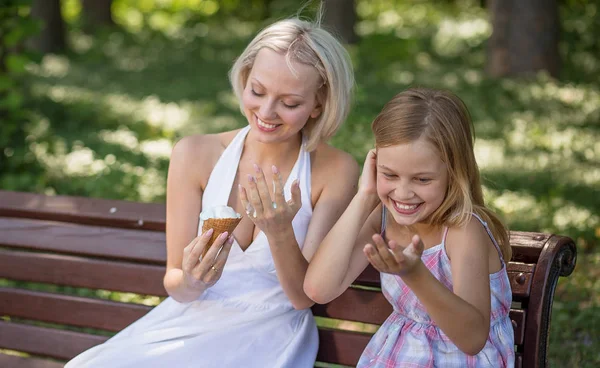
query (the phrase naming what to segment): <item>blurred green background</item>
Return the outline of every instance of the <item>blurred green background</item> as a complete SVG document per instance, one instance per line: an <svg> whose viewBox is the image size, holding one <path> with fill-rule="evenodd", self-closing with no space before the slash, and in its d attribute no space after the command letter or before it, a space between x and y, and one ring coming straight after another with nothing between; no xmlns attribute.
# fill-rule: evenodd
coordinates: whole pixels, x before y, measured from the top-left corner
<svg viewBox="0 0 600 368"><path fill-rule="evenodd" d="M245 126L226 75L233 61L258 30L272 21L296 14L300 6L296 0L112 0L108 25L86 19L79 0L62 0L65 42L59 52L33 51L25 46L31 37L39 37L42 24L30 17L31 0L15 0L0 9L0 128L0 189L154 202L164 202L168 159L174 143L184 135L222 131ZM513 230L554 232L574 238L578 248L578 263L572 277L560 280L553 305L549 355L550 367L595 367L600 365L600 41L600 0L558 0L560 34L558 45L560 68L557 73L540 72L523 77L492 78L486 71L486 47L492 32L489 3L472 0L355 0L357 42L347 45L356 69L357 88L352 113L331 143L349 152L361 163L372 142L370 123L386 101L406 87L418 85L451 89L467 103L475 122L477 158L482 170L488 204L499 212ZM313 0L301 14L311 17L316 7Z"/></svg>

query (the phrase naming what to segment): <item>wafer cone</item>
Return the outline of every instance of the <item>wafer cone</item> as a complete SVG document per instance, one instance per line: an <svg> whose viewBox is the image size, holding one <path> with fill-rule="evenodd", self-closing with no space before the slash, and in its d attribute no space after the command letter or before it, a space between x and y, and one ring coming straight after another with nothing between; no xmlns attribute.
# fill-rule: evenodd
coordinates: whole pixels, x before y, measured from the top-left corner
<svg viewBox="0 0 600 368"><path fill-rule="evenodd" d="M210 218L203 221L202 228L202 233L203 233L212 228L213 229L213 233L202 254L203 258L219 235L227 231L230 235L241 220L241 217L238 218Z"/></svg>

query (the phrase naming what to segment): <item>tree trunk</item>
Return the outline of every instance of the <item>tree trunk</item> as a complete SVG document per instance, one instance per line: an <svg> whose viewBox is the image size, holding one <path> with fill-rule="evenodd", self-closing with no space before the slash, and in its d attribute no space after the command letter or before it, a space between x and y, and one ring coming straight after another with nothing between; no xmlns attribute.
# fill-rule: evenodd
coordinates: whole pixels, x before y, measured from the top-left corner
<svg viewBox="0 0 600 368"><path fill-rule="evenodd" d="M559 28L560 27L557 0L488 0L487 4L489 9L493 28L493 32L488 42L487 70L490 75L495 77L531 75L541 70L546 70L553 76L558 76L560 67L560 59L558 50Z"/></svg>
<svg viewBox="0 0 600 368"><path fill-rule="evenodd" d="M323 22L327 29L337 36L342 42L351 44L357 42L358 38L354 29L357 18L354 0L323 0L325 7L325 14Z"/></svg>
<svg viewBox="0 0 600 368"><path fill-rule="evenodd" d="M98 26L111 26L115 24L112 15L111 8L113 0L82 0L82 14L85 31L91 31Z"/></svg>
<svg viewBox="0 0 600 368"><path fill-rule="evenodd" d="M42 29L39 34L32 38L31 43L32 47L43 54L50 53L60 53L66 51L65 28L60 6L60 0L34 0L31 9L31 14L32 18L42 21Z"/></svg>

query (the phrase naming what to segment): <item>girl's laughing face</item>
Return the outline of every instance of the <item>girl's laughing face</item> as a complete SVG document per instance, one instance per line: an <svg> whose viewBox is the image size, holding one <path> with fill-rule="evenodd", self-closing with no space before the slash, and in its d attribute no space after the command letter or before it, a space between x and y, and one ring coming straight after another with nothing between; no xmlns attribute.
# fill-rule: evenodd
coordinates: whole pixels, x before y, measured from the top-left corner
<svg viewBox="0 0 600 368"><path fill-rule="evenodd" d="M413 142L380 148L377 151L377 190L379 198L393 216L394 220L399 224L406 226L415 225L426 221L431 214L441 205L444 200L448 186L448 171L446 165L441 159L439 153L432 144L422 137Z"/></svg>

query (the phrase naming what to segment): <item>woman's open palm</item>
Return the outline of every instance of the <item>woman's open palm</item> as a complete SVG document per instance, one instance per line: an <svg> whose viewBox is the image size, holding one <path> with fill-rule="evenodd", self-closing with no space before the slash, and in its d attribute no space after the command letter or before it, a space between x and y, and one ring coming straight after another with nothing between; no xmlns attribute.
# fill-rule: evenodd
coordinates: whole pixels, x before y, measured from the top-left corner
<svg viewBox="0 0 600 368"><path fill-rule="evenodd" d="M271 193L262 169L255 165L256 176L249 176L247 188L239 186L240 199L250 220L269 237L284 232L291 224L302 204L301 199L301 193L298 180L294 181L291 187L291 199L286 201L284 195L284 184L280 171L274 166L272 166L273 181L273 189Z"/></svg>

